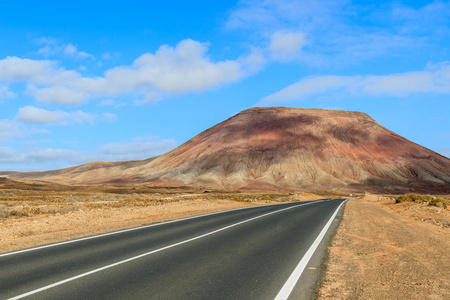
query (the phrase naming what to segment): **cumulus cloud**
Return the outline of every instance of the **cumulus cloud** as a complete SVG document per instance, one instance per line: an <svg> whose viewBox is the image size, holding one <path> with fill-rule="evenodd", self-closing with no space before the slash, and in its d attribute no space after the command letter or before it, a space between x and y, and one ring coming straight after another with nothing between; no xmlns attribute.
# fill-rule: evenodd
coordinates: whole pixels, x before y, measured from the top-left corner
<svg viewBox="0 0 450 300"><path fill-rule="evenodd" d="M44 124L57 123L61 124L74 123L83 124L87 122L91 123L95 121L96 117L95 115L87 113L80 111L70 112L60 111L62 110L51 111L31 106L26 106L19 109L16 118L20 121L25 123L36 124Z"/></svg>
<svg viewBox="0 0 450 300"><path fill-rule="evenodd" d="M370 96L379 95L386 95L399 97L419 93L431 93L446 94L450 93L450 63L435 65L430 65L423 71L408 72L379 76L372 75L360 76L318 76L305 78L281 90L262 99L262 103L269 103L281 101L286 101L302 99L307 99L309 96L328 93L344 93L356 95L366 95Z"/></svg>
<svg viewBox="0 0 450 300"><path fill-rule="evenodd" d="M39 101L47 103L50 103L66 105L78 105L82 104L86 102L89 95L87 92L81 91L71 87L60 86L41 88L37 88L34 86L30 86L27 90L27 94L32 96Z"/></svg>
<svg viewBox="0 0 450 300"><path fill-rule="evenodd" d="M26 93L41 102L69 105L77 105L82 104L91 99L117 96L122 94L141 95L146 102L159 100L163 95L184 93L194 91L202 91L228 83L236 81L247 75L246 66L237 61L229 60L214 62L206 55L209 44L186 39L180 42L174 47L163 45L153 54L149 53L144 54L135 60L132 65L116 67L105 71L104 77L84 77L78 72L74 70L66 70L54 62L47 60L33 60L10 57L0 60L0 81L11 82L24 82L27 86ZM74 48L69 47L66 52L70 54L75 52Z"/></svg>
<svg viewBox="0 0 450 300"><path fill-rule="evenodd" d="M208 44L187 39L180 42L174 48L166 45L161 46L155 54L147 53L136 59L130 67L119 67L105 71L104 81L109 91L113 93L118 90L123 91L133 91L141 87L145 89L156 90L172 94L204 90L224 83L236 81L243 76L240 66L236 61L223 61L214 63L205 55L208 49Z"/></svg>
<svg viewBox="0 0 450 300"><path fill-rule="evenodd" d="M23 82L28 84L41 85L53 85L58 86L78 80L80 76L78 72L69 70L59 67L57 63L47 60L38 60L24 59L12 56L10 56L0 60L0 81L9 82Z"/></svg>

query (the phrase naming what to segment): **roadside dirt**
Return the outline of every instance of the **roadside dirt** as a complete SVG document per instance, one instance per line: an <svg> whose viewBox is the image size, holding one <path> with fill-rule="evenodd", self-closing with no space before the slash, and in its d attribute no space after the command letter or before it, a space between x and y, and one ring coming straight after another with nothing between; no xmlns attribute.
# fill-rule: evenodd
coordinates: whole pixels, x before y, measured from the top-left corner
<svg viewBox="0 0 450 300"><path fill-rule="evenodd" d="M329 259L325 276L318 294L317 299L450 299L450 259L448 250L450 249L450 229L447 225L450 220L450 211L444 208L428 207L421 204L410 203L394 204L390 198L371 195L363 199L353 199L347 202L342 222L330 247Z"/></svg>
<svg viewBox="0 0 450 300"><path fill-rule="evenodd" d="M31 217L11 218L0 221L1 230L0 235L0 252L4 252L86 236L165 221L231 209L270 204L269 200L256 203L240 202L229 200L216 200L216 201L197 199L195 200L184 200L152 206L136 207L121 207L117 208L111 207L74 211L62 213L39 215Z"/></svg>
<svg viewBox="0 0 450 300"><path fill-rule="evenodd" d="M207 190L195 188L157 188L142 186L67 186L44 183L11 181L0 177L0 253L45 244L139 226L225 210L278 203L286 201L316 199L322 197L314 194L300 193L244 191L214 190Z"/></svg>

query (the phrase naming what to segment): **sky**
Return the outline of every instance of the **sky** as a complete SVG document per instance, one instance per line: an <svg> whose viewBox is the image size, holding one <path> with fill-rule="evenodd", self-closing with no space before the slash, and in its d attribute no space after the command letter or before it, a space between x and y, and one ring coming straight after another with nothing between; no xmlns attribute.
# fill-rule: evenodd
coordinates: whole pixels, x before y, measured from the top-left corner
<svg viewBox="0 0 450 300"><path fill-rule="evenodd" d="M184 1L28 1L0 1L0 171L29 171L58 169L95 161L111 161L144 159L165 153L212 126L246 109L257 106L277 106L361 111L368 114L383 126L419 144L450 158L450 1L352 1L348 0Z"/></svg>

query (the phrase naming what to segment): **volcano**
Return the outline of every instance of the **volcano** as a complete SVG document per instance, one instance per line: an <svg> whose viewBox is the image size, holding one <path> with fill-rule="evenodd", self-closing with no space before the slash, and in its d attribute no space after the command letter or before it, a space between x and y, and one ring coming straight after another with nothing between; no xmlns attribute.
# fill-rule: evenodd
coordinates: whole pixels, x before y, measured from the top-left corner
<svg viewBox="0 0 450 300"><path fill-rule="evenodd" d="M36 179L68 184L145 184L155 186L197 186L221 188L239 188L285 190L318 190L392 192L427 192L450 193L450 159L406 139L383 127L366 114L360 112L276 107L248 109L208 129L175 149L160 156L140 161L114 162L97 162L55 171L8 174L12 177Z"/></svg>

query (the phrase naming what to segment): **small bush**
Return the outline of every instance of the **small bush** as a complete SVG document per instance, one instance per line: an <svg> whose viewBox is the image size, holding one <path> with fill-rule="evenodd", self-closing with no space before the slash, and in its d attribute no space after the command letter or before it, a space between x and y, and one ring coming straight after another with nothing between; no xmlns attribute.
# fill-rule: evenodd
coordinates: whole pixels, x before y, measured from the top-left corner
<svg viewBox="0 0 450 300"><path fill-rule="evenodd" d="M4 205L0 205L0 218L8 218L10 214L8 208Z"/></svg>
<svg viewBox="0 0 450 300"><path fill-rule="evenodd" d="M398 197L395 199L395 203L410 202L422 203L423 202L428 202L433 199L431 196L425 195L407 194L409 195L402 195Z"/></svg>
<svg viewBox="0 0 450 300"><path fill-rule="evenodd" d="M448 204L447 203L446 201L442 199L437 197L438 198L434 198L428 201L428 205L431 206L444 207L446 208Z"/></svg>
<svg viewBox="0 0 450 300"><path fill-rule="evenodd" d="M25 210L21 209L13 209L10 211L10 215L13 216L21 217L24 216L28 216L28 214Z"/></svg>
<svg viewBox="0 0 450 300"><path fill-rule="evenodd" d="M420 203L426 203L430 206L444 207L445 209L448 205L448 201L444 199L438 197L434 197L427 195L420 195L411 194L407 195L402 195L398 197L395 199L395 203L411 202Z"/></svg>

